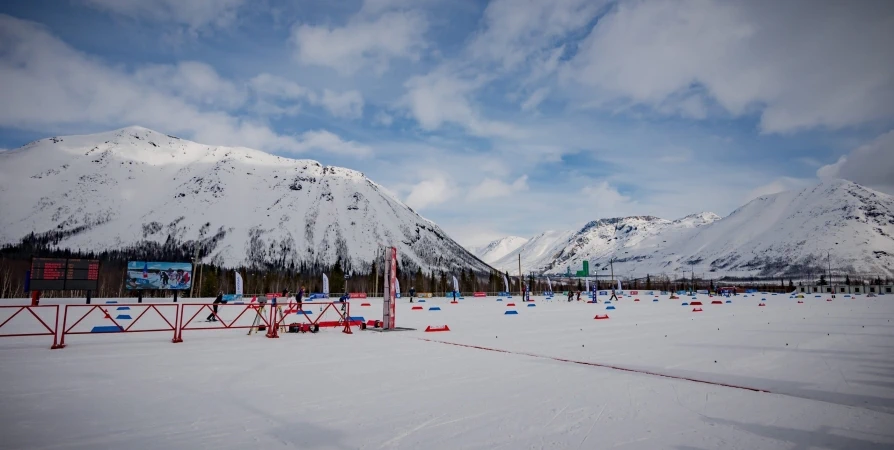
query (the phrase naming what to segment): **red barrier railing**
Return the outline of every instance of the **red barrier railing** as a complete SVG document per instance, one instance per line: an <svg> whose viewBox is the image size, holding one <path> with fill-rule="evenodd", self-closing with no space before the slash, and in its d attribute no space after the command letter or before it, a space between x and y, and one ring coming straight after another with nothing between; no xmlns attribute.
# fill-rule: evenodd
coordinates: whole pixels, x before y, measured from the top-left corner
<svg viewBox="0 0 894 450"><path fill-rule="evenodd" d="M38 336L44 336L53 335L53 341L52 349L63 348L57 342L57 327L59 311L59 305L29 306L21 305L23 306L0 306L0 311L15 310L10 316L0 324L0 337L15 337ZM8 324L23 311L26 311L35 318L45 331L35 332L22 332L18 333L14 332L6 333L2 333L2 328ZM38 315L34 310L46 309L53 310L53 314L52 327L47 324L45 320Z"/></svg>
<svg viewBox="0 0 894 450"><path fill-rule="evenodd" d="M57 348L65 348L65 335L76 335L110 333L134 333L172 331L176 340L177 334L176 324L181 306L174 304L110 304L100 305L65 305L60 341ZM102 326L103 330L97 332L96 325L89 331L76 331L75 327L82 323L92 312L98 310L103 314L102 321L107 321L113 325ZM124 327L120 321L125 319L113 318L108 309L126 307L136 309L143 309L137 317L132 319L127 318L131 322ZM134 328L141 320L148 321L146 314L151 310L157 313L149 316L150 317L157 315L161 320L167 327L157 328ZM69 326L69 308L87 309L88 310ZM159 308L174 308L175 318L173 323L163 314Z"/></svg>
<svg viewBox="0 0 894 450"><path fill-rule="evenodd" d="M294 314L303 319L308 323L321 328L328 327L338 327L343 326L343 333L352 334L350 326L362 326L362 321L350 321L350 303L348 302L337 304L345 306L345 312L341 313L340 306L336 306L336 302L303 302L302 307L310 305L325 305L314 319L312 318L302 309L298 311L296 302L289 302L287 310L283 311L281 315L272 317L275 326L271 327L274 336L267 335L270 337L278 337L278 330L284 326L285 319L290 315ZM330 309L338 315L338 320L326 321L321 320Z"/></svg>
<svg viewBox="0 0 894 450"><path fill-rule="evenodd" d="M229 304L223 303L215 305L211 304L195 304L181 304L179 322L174 342L182 342L182 334L183 330L197 331L201 330L252 329L263 325L267 330L267 337L278 337L270 326L272 322L271 318L277 308L270 305L261 305L257 303L245 304ZM237 308L242 309L237 316L228 322L219 315L226 309L233 309ZM196 320L199 314L207 310L209 316L217 320L211 322ZM238 322L248 311L253 313L249 315L253 320L252 324L244 325ZM186 307L199 307L187 320L183 321L187 314ZM210 323L214 325L199 326L198 323ZM216 305L218 312L213 311Z"/></svg>

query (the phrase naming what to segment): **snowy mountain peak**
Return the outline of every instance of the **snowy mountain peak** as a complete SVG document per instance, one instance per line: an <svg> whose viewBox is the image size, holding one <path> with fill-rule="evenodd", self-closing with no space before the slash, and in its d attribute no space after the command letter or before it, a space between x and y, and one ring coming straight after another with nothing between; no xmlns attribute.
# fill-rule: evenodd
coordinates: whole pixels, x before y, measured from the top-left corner
<svg viewBox="0 0 894 450"><path fill-rule="evenodd" d="M473 249L472 253L479 257L483 262L490 263L504 257L528 242L528 239L515 236L508 236L492 241L484 246Z"/></svg>
<svg viewBox="0 0 894 450"><path fill-rule="evenodd" d="M203 145L140 127L130 127L92 135L55 137L34 142L0 155L0 244L16 244L32 233L51 238L59 248L80 249L95 251L154 248L181 249L192 253L197 247L212 261L226 266L295 267L302 265L328 266L340 261L345 269L365 270L383 245L398 246L402 263L414 268L455 270L460 267L487 272L490 268L447 236L438 226L423 218L359 172L316 162L282 157L247 148Z"/></svg>
<svg viewBox="0 0 894 450"><path fill-rule="evenodd" d="M637 216L596 220L573 232L551 232L541 234L502 259L493 262L494 268L516 268L521 253L523 270L562 273L587 259L592 267L605 264L614 257L615 271L629 277L664 274L671 276L685 268L721 275L746 276L800 276L828 265L828 253L832 256L832 265L840 270L886 275L894 274L894 197L875 191L845 180L829 180L812 187L760 197L751 201L724 218L707 211L671 221L649 216Z"/></svg>

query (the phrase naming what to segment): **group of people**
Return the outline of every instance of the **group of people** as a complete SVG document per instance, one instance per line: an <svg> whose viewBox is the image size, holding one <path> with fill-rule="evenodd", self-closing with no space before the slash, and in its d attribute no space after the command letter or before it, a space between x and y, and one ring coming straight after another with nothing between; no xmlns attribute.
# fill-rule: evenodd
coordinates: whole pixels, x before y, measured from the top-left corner
<svg viewBox="0 0 894 450"><path fill-rule="evenodd" d="M223 292L220 290L218 295L212 303L212 308L213 312L206 318L206 321L211 322L217 322L218 305L225 303L223 296ZM295 294L295 300L297 304L297 309L301 310L304 296L306 291L304 286L301 286L299 290ZM286 288L282 293L282 298L288 299L290 295L290 291ZM340 301L344 302L344 296ZM342 309L344 311L344 305ZM274 303L275 305L275 298Z"/></svg>

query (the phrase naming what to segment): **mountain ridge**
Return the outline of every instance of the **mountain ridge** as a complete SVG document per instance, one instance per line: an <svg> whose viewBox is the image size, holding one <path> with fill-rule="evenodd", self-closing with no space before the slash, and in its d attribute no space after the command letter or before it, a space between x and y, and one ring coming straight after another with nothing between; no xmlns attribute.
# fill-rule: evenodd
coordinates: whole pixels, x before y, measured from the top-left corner
<svg viewBox="0 0 894 450"><path fill-rule="evenodd" d="M630 277L664 274L672 276L683 271L694 270L713 277L728 276L792 277L812 272L819 273L831 262L834 270L891 275L894 264L894 197L844 180L828 180L809 188L758 197L723 218L708 212L693 214L672 221L652 216L634 216L595 220L574 231L552 231L539 234L517 249L490 264L501 270L517 270L518 254L522 255L523 270L555 274L578 271L584 260L590 261L591 272L605 269L613 258L614 271Z"/></svg>
<svg viewBox="0 0 894 450"><path fill-rule="evenodd" d="M14 245L32 233L51 236L55 248L109 250L149 245L200 248L206 261L229 267L299 267L303 265L332 265L339 261L346 270L366 271L378 252L386 245L397 246L403 267L453 271L462 267L480 272L490 271L490 267L450 238L440 227L418 214L360 172L307 159L291 159L248 148L203 145L140 127L128 127L104 133L46 138L0 154L0 245Z"/></svg>

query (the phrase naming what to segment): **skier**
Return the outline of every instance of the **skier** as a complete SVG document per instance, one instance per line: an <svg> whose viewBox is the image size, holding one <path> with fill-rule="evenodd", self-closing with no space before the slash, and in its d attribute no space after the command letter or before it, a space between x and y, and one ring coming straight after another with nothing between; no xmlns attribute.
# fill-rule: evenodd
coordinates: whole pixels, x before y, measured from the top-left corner
<svg viewBox="0 0 894 450"><path fill-rule="evenodd" d="M571 292L570 288L567 292L567 300L568 302L572 302L573 301L573 297L574 295L572 290Z"/></svg>
<svg viewBox="0 0 894 450"><path fill-rule="evenodd" d="M350 294L346 292L340 297L339 301L342 305L341 306L341 312L345 312L348 299L350 298Z"/></svg>
<svg viewBox="0 0 894 450"><path fill-rule="evenodd" d="M213 312L207 317L206 321L212 322L216 322L217 320L216 316L218 311L218 305L223 303L223 295L222 291L219 291L219 295L215 299L213 303Z"/></svg>
<svg viewBox="0 0 894 450"><path fill-rule="evenodd" d="M413 303L414 295L415 297L416 292L414 287L411 287L408 293L409 293L410 299L410 303Z"/></svg>
<svg viewBox="0 0 894 450"><path fill-rule="evenodd" d="M581 291L578 290L576 293L576 299L579 303L581 300Z"/></svg>

